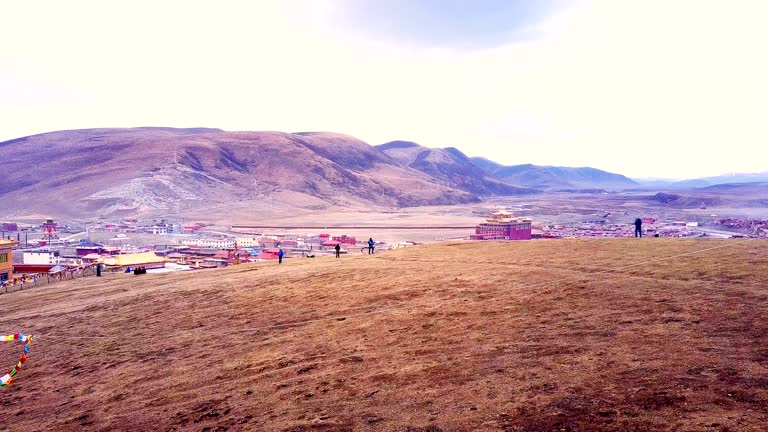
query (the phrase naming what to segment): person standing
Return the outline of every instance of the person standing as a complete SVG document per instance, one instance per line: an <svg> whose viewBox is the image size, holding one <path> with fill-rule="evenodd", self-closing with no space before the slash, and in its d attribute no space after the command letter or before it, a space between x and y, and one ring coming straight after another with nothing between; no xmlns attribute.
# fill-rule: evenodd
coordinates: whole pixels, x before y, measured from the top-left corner
<svg viewBox="0 0 768 432"><path fill-rule="evenodd" d="M368 254L374 254L375 243L372 238L369 238L368 243Z"/></svg>
<svg viewBox="0 0 768 432"><path fill-rule="evenodd" d="M635 237L642 237L642 219L637 217L634 223L635 227Z"/></svg>
<svg viewBox="0 0 768 432"><path fill-rule="evenodd" d="M283 260L284 255L284 251L280 248L278 252L278 264L281 264Z"/></svg>
<svg viewBox="0 0 768 432"><path fill-rule="evenodd" d="M334 250L335 248L335 254L336 258L340 258L340 251L341 249L340 244L336 244Z"/></svg>

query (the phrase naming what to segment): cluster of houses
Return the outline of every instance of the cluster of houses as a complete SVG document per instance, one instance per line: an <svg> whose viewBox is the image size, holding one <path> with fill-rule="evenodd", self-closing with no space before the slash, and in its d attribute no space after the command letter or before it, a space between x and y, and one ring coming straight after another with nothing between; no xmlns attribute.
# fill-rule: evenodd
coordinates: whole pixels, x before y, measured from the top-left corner
<svg viewBox="0 0 768 432"><path fill-rule="evenodd" d="M634 237L635 227L632 223L608 223L604 218L595 220L586 220L578 223L564 224L549 224L533 230L533 238L609 238ZM693 237L702 235L702 231L698 229L700 222L682 221L660 222L650 216L641 218L643 223L642 229L645 236L673 237Z"/></svg>
<svg viewBox="0 0 768 432"><path fill-rule="evenodd" d="M131 234L132 233L141 233L158 235L177 234L196 234L207 225L200 223L181 224L180 222L168 221L164 219L147 221L140 221L136 219L127 218L118 223L106 222L95 222L89 223L90 229L95 232L107 232Z"/></svg>
<svg viewBox="0 0 768 432"><path fill-rule="evenodd" d="M341 245L343 254L357 246L356 238L344 235L319 234L303 236L253 236L206 238L190 238L182 240L180 244L149 244L138 248L118 245L93 243L84 240L77 246L69 246L20 250L17 259L13 258L13 248L18 243L9 239L0 245L0 268L8 268L2 274L5 280L12 278L14 273L18 276L80 269L101 264L105 270L123 271L132 268L140 267L149 270L172 271L224 267L230 265L249 262L278 259L278 253L282 249L286 257L311 257L335 253L335 245Z"/></svg>
<svg viewBox="0 0 768 432"><path fill-rule="evenodd" d="M216 252L217 266L233 264L236 259L241 262L278 259L278 253L282 249L286 257L304 257L328 254L334 253L336 245L340 245L344 253L357 245L356 238L345 235L335 236L327 234L301 236L293 235L269 236L250 236L211 238L202 238L184 239L181 246L173 246L174 252L172 258L176 259L189 260L188 256Z"/></svg>
<svg viewBox="0 0 768 432"><path fill-rule="evenodd" d="M754 219L738 219L729 218L725 219L720 219L717 224L726 229L739 231L749 235L764 238L768 237L768 220Z"/></svg>

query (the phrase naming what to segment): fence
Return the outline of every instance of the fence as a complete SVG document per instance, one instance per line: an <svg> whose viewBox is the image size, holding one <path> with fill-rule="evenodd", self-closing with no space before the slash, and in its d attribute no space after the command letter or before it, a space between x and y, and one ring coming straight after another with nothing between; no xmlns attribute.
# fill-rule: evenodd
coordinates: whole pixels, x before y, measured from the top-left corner
<svg viewBox="0 0 768 432"><path fill-rule="evenodd" d="M5 294L14 292L28 288L49 285L61 281L96 275L96 264L74 268L68 268L59 272L53 273L42 273L26 274L23 276L19 276L0 284L0 294Z"/></svg>

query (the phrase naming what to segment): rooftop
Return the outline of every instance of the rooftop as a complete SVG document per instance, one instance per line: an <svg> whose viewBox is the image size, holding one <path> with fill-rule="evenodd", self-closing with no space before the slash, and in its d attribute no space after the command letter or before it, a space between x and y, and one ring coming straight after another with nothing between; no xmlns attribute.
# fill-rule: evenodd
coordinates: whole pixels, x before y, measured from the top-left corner
<svg viewBox="0 0 768 432"><path fill-rule="evenodd" d="M8 247L8 246L12 247L17 245L17 242L14 240L4 239L0 239L0 247Z"/></svg>

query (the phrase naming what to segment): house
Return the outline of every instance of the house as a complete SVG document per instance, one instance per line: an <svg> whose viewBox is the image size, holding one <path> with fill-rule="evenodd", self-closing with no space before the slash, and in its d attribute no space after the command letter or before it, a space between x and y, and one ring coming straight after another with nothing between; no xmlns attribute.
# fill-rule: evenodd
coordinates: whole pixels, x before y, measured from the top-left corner
<svg viewBox="0 0 768 432"><path fill-rule="evenodd" d="M275 239L271 238L264 237L260 239L259 240L259 246L261 249L265 249L274 248L279 244L279 241Z"/></svg>
<svg viewBox="0 0 768 432"><path fill-rule="evenodd" d="M235 244L235 240L231 239L220 239L210 238L208 239L194 239L182 240L182 245L193 246L199 246L212 248L219 249L233 249Z"/></svg>
<svg viewBox="0 0 768 432"><path fill-rule="evenodd" d="M335 250L336 245L341 245L341 242L333 240L327 240L322 243L322 249L325 250Z"/></svg>
<svg viewBox="0 0 768 432"><path fill-rule="evenodd" d="M116 255L105 259L103 261L105 265L115 267L129 267L142 266L148 268L159 268L164 267L164 264L169 261L167 258L158 256L153 252L139 252L141 253L136 253Z"/></svg>
<svg viewBox="0 0 768 432"><path fill-rule="evenodd" d="M350 237L346 235L342 235L340 236L333 236L332 239L333 241L337 241L341 244L350 245L355 245L356 243L356 238L354 237Z"/></svg>
<svg viewBox="0 0 768 432"><path fill-rule="evenodd" d="M149 231L153 234L158 235L164 235L168 234L168 228L164 226L153 225Z"/></svg>
<svg viewBox="0 0 768 432"><path fill-rule="evenodd" d="M23 264L32 265L56 265L60 263L59 251L34 251L32 252L24 252L22 256L23 258Z"/></svg>
<svg viewBox="0 0 768 432"><path fill-rule="evenodd" d="M225 267L227 264L227 260L223 259L213 258L206 258L202 260L202 267L217 268Z"/></svg>
<svg viewBox="0 0 768 432"><path fill-rule="evenodd" d="M13 278L13 248L18 244L16 241L8 239L0 239L0 283L2 283Z"/></svg>
<svg viewBox="0 0 768 432"><path fill-rule="evenodd" d="M259 259L275 260L278 259L279 248L270 248L261 251L258 256Z"/></svg>
<svg viewBox="0 0 768 432"><path fill-rule="evenodd" d="M95 263L101 260L102 256L96 253L90 253L92 254L88 254L81 257L83 263L86 264L90 264Z"/></svg>
<svg viewBox="0 0 768 432"><path fill-rule="evenodd" d="M0 223L0 231L13 232L19 231L18 230L18 225L15 223Z"/></svg>
<svg viewBox="0 0 768 432"><path fill-rule="evenodd" d="M237 237L235 241L236 241L238 247L243 248L247 248L258 247L259 245L259 239L255 237Z"/></svg>

